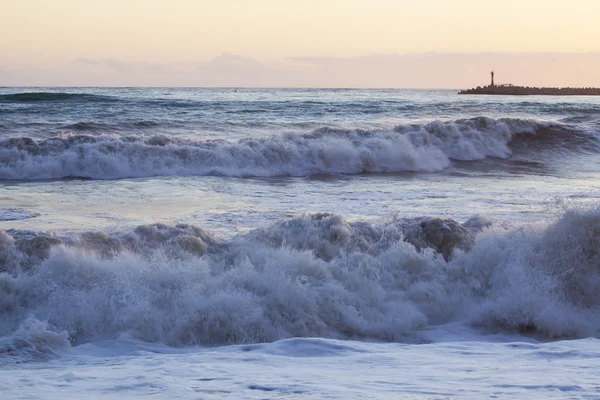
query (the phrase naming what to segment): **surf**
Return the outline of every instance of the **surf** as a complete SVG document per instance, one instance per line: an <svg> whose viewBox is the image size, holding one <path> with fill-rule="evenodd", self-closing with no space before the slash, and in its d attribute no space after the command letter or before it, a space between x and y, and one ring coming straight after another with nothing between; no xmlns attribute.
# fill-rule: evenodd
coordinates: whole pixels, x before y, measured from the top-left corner
<svg viewBox="0 0 600 400"><path fill-rule="evenodd" d="M531 152L532 157L543 146L566 151L577 146L592 151L597 151L597 140L594 135L566 125L542 121L515 119L479 118L400 125L390 130L380 129L376 130L321 128L306 133L290 132L273 136L232 140L198 140L166 135L71 134L44 139L17 137L0 140L0 180L15 180L60 179L73 176L95 179L114 179L174 175L254 177L307 176L329 174L354 175L368 173L437 172L445 170L455 161L477 161L487 159L510 159L514 149ZM85 124L85 130L93 126Z"/></svg>
<svg viewBox="0 0 600 400"><path fill-rule="evenodd" d="M600 220L599 209L569 210L547 225L534 224L509 228L477 216L464 222L435 218L398 218L374 224L362 221L348 222L341 214L315 214L286 220L230 238L218 238L205 229L190 225L144 224L131 231L115 232L88 231L75 234L54 235L42 232L14 231L0 233L0 322L0 335L6 338L25 335L48 335L62 347L66 337L72 345L117 338L124 334L141 341L179 347L271 342L294 337L312 337L397 342L416 341L421 330L454 322L475 328L516 333L533 332L545 339L600 337L600 319L598 297L600 246L595 230Z"/></svg>

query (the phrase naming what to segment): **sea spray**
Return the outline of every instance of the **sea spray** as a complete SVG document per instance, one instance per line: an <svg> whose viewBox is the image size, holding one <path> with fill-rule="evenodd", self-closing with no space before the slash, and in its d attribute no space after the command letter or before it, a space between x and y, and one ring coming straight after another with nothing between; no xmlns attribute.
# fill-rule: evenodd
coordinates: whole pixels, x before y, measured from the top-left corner
<svg viewBox="0 0 600 400"><path fill-rule="evenodd" d="M44 139L21 137L0 140L0 180L17 179L24 180L69 178L108 179L170 175L217 175L245 177L302 176L317 174L357 174L377 172L403 172L410 171L435 172L444 170L451 164L451 160L474 161L489 158L509 158L512 153L511 146L515 141L517 148L523 148L523 141L549 141L563 149L565 138L575 138L584 143L595 143L595 136L570 130L565 126L537 121L514 119L492 119L480 117L451 121L403 125L391 130L352 130L321 128L306 134L288 133L277 136L241 139L236 141L184 139L165 135L138 136L100 135L73 135Z"/></svg>
<svg viewBox="0 0 600 400"><path fill-rule="evenodd" d="M420 329L450 322L514 331L534 331L549 338L597 336L600 325L597 290L599 274L596 261L599 236L595 233L600 210L569 211L551 225L507 229L478 217L461 224L454 221L428 218L393 219L379 224L346 221L340 214L318 214L285 221L225 240L218 240L200 228L190 226L147 225L126 233L85 233L72 237L55 237L44 234L19 238L19 232L4 233L1 251L3 270L0 274L2 337L13 336L29 317L46 323L50 332L67 332L70 342L76 344L128 335L139 340L177 346L269 342L292 337L314 337L392 341L412 340ZM445 238L453 250L439 250Z"/></svg>

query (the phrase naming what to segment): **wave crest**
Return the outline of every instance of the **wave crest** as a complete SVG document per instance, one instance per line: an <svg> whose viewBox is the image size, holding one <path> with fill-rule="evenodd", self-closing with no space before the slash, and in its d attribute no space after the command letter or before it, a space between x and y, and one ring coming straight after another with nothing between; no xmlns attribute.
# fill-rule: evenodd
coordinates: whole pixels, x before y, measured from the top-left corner
<svg viewBox="0 0 600 400"><path fill-rule="evenodd" d="M506 230L476 216L463 224L434 218L396 219L375 225L364 222L349 222L336 214L318 214L282 222L226 240L218 240L200 228L187 225L147 225L125 233L86 232L75 237L57 237L41 233L15 232L0 234L0 319L0 336L10 335L31 316L46 322L52 332L68 332L69 341L76 344L128 334L137 339L176 346L268 342L293 337L355 338L398 341L415 339L420 328L457 321L479 326L517 331L534 331L549 338L600 336L598 248L600 239L596 232L600 217L600 210L570 211L548 227L532 226Z"/></svg>
<svg viewBox="0 0 600 400"><path fill-rule="evenodd" d="M521 141L564 139L556 133L568 129L558 125L525 120L475 118L444 122L436 121L421 125L402 125L391 131L341 130L324 128L305 134L288 133L280 136L236 141L195 141L166 136L97 136L83 135L37 140L25 137L0 140L0 179L58 179L68 177L81 177L93 179L109 179L169 175L217 175L251 177L278 176L303 176L315 174L356 174L374 172L398 172L411 171L434 172L447 168L453 160L475 161L489 157L506 158L512 154L509 145L517 138ZM580 134L585 140L596 141L591 137Z"/></svg>

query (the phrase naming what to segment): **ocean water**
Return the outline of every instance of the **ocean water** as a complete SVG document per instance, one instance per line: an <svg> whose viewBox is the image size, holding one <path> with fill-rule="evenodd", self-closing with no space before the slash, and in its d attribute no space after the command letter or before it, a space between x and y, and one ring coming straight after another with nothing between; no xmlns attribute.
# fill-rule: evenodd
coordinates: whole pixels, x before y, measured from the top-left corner
<svg viewBox="0 0 600 400"><path fill-rule="evenodd" d="M410 90L86 88L0 88L0 390L3 399L74 398L301 398L328 399L600 398L597 369L600 364L600 97L562 97L460 96L449 90Z"/></svg>

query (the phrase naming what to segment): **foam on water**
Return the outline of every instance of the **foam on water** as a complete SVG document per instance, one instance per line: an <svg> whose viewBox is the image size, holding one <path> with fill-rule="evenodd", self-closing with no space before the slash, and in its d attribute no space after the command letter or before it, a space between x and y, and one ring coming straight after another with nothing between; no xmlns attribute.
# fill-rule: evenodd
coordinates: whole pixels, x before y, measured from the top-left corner
<svg viewBox="0 0 600 400"><path fill-rule="evenodd" d="M321 214L285 221L226 240L217 240L204 230L188 225L148 225L127 233L89 232L74 236L59 237L43 233L27 232L3 233L0 248L0 333L5 339L20 335L33 319L47 323L47 330L59 336L66 332L71 343L76 344L123 337L175 346L212 345L266 342L295 337L313 337L391 341L419 341L419 329L454 322L511 332L532 332L547 338L599 336L600 322L598 284L600 280L597 227L600 222L600 210L570 211L549 226L526 226L515 230L492 225L478 217L461 224L454 221L427 218L391 220L381 224L348 223L339 215Z"/></svg>
<svg viewBox="0 0 600 400"><path fill-rule="evenodd" d="M32 218L39 215L38 214L29 210L21 208L15 207L9 208L0 208L0 221L5 221L20 220Z"/></svg>
<svg viewBox="0 0 600 400"><path fill-rule="evenodd" d="M56 332L49 327L47 322L43 322L33 318L29 318L22 322L16 331L9 335L0 337L0 363L17 363L47 361L59 356L64 356L67 350L71 347L69 342L68 331Z"/></svg>
<svg viewBox="0 0 600 400"><path fill-rule="evenodd" d="M40 365L18 364L0 370L0 389L6 398L22 397L60 399L67 397L124 398L143 397L253 399L296 397L342 399L355 398L386 399L399 397L416 399L449 398L473 399L488 398L516 399L529 398L596 398L598 390L596 368L600 350L600 339L586 339L542 343L522 340L495 342L481 339L413 345L345 341L317 338L298 338L263 344L180 350L122 340L80 346L47 369Z"/></svg>
<svg viewBox="0 0 600 400"><path fill-rule="evenodd" d="M266 398L540 398L597 398L597 368L600 351L598 209L582 209L597 200L599 98L458 98L454 91L185 89L3 88L0 94L0 176L1 184L0 235L0 388L3 398ZM242 177L317 176L307 179L162 178L169 175L220 175ZM55 180L70 177L103 179L107 181ZM158 177L111 182L108 178ZM494 220L468 215L488 212ZM430 213L445 218L413 217ZM322 211L333 210L338 214L308 214ZM423 171L429 174L407 174L403 171Z"/></svg>
<svg viewBox="0 0 600 400"><path fill-rule="evenodd" d="M508 158L512 152L509 146L515 138L526 138L527 142L554 141L552 147L563 149L564 137L576 137L585 143L595 142L595 137L557 124L519 119L492 119L478 118L443 122L437 121L424 124L401 125L392 130L350 130L322 128L307 134L289 133L278 136L233 141L201 141L165 136L101 136L78 135L38 140L26 137L4 139L0 141L0 179L13 179L24 180L75 177L95 179L108 179L168 175L215 175L238 176L302 176L314 174L358 174L367 172L440 171L448 167L452 160L474 161L489 158Z"/></svg>

